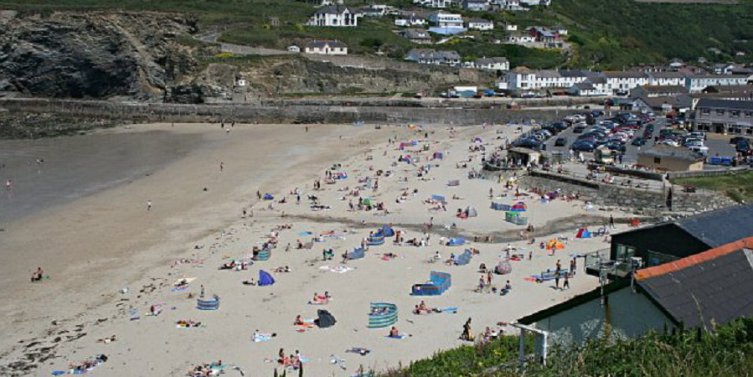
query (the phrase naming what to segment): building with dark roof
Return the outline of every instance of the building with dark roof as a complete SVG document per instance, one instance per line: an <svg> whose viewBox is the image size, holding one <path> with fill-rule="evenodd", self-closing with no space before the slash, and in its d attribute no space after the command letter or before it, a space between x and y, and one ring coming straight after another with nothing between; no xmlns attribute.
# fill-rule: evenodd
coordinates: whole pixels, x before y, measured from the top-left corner
<svg viewBox="0 0 753 377"><path fill-rule="evenodd" d="M518 323L533 326L547 333L549 344L564 346L583 344L586 340L608 336L612 338L634 338L651 331L664 332L676 329L699 328L712 332L714 324L724 324L741 317L753 315L753 236L738 240L665 264L636 271L634 281L620 280L578 296L567 301L519 319Z"/></svg>
<svg viewBox="0 0 753 377"><path fill-rule="evenodd" d="M347 45L342 42L335 40L314 40L307 43L304 48L304 53L310 54L329 55L348 55L348 49Z"/></svg>
<svg viewBox="0 0 753 377"><path fill-rule="evenodd" d="M311 26L334 27L357 27L359 18L363 15L345 6L339 4L320 8L312 15L307 24Z"/></svg>
<svg viewBox="0 0 753 377"><path fill-rule="evenodd" d="M695 106L693 122L693 126L695 130L711 132L748 135L753 135L753 101L745 101L710 98L701 98Z"/></svg>
<svg viewBox="0 0 753 377"><path fill-rule="evenodd" d="M700 214L669 222L661 223L611 235L610 255L609 259L614 262L615 267L612 273L613 277L623 277L629 274L634 258L639 258L642 265L650 267L672 262L733 241L753 236L753 205L739 205ZM589 274L599 275L599 266L591 266L586 268Z"/></svg>

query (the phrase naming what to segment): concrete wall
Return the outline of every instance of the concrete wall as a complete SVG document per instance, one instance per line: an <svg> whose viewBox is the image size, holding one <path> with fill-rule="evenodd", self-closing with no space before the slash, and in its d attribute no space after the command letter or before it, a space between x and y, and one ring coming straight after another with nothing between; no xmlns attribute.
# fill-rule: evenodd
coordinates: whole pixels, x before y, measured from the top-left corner
<svg viewBox="0 0 753 377"><path fill-rule="evenodd" d="M661 157L659 162L655 162L655 158L652 156L639 155L638 158L637 164L652 169L667 171L699 171L703 169L703 161L692 162L682 159L670 157Z"/></svg>
<svg viewBox="0 0 753 377"><path fill-rule="evenodd" d="M375 106L303 105L294 105L283 103L279 105L259 105L207 104L195 105L152 103L133 103L98 101L55 100L41 99L0 99L0 107L12 112L60 114L109 119L119 119L125 122L218 122L223 119L254 123L349 123L359 120L371 123L408 123L465 125L470 124L520 122L531 120L546 121L558 119L570 113L566 111L538 110L509 110L502 108L490 108L482 109Z"/></svg>
<svg viewBox="0 0 753 377"><path fill-rule="evenodd" d="M568 347L574 345L579 345L589 339L605 337L606 323L611 325L611 330L608 334L611 339L625 339L638 337L652 330L662 332L665 327L670 330L673 326L670 320L641 293L634 293L629 286L608 295L608 306L601 306L600 297L552 316L536 323L535 327L550 332L550 346Z"/></svg>

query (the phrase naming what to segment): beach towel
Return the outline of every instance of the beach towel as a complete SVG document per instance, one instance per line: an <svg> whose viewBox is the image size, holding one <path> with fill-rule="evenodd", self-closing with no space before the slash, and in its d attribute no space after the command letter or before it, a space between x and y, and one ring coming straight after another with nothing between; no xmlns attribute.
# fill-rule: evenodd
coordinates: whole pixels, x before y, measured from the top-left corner
<svg viewBox="0 0 753 377"><path fill-rule="evenodd" d="M311 236L313 233L309 231L301 231L303 232L299 232L298 235L302 237L309 236Z"/></svg>
<svg viewBox="0 0 753 377"><path fill-rule="evenodd" d="M404 339L408 337L408 335L404 334L400 334L397 336L393 336L387 335L386 337L390 339L393 339L400 340Z"/></svg>
<svg viewBox="0 0 753 377"><path fill-rule="evenodd" d="M458 307L448 307L440 309L439 310L439 311L445 313L449 313L456 314L458 310Z"/></svg>
<svg viewBox="0 0 753 377"><path fill-rule="evenodd" d="M271 334L255 334L257 335L252 338L253 342L259 343L257 342L263 342L270 341L272 338Z"/></svg>

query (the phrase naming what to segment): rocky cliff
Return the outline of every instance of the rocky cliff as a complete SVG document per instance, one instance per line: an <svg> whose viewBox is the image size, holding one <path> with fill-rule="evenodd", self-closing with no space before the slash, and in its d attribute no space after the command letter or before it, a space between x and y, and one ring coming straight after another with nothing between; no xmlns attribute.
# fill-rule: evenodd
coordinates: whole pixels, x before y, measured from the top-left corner
<svg viewBox="0 0 753 377"><path fill-rule="evenodd" d="M237 56L223 51L219 45L200 42L193 38L198 31L197 21L188 16L162 13L86 12L56 12L48 14L19 14L13 11L0 11L0 91L30 97L90 99L120 99L175 103L253 102L261 99L303 94L390 94L398 92L424 92L434 90L446 90L449 86L460 83L492 82L494 78L492 73L402 63L384 58L356 56L335 58L297 55L263 57L255 56Z"/></svg>
<svg viewBox="0 0 753 377"><path fill-rule="evenodd" d="M83 98L106 98L116 96L125 96L141 100L161 100L167 87L182 75L194 69L196 64L188 48L176 42L179 37L189 35L197 31L196 21L186 16L155 13L87 13L57 12L47 15L20 15L10 11L0 13L0 91L18 92L33 96Z"/></svg>

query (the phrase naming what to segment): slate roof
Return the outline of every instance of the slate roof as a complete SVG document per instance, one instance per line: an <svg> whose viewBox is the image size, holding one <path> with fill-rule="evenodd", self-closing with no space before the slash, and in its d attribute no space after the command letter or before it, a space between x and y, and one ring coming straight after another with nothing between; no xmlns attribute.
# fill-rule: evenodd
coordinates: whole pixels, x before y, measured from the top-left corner
<svg viewBox="0 0 753 377"><path fill-rule="evenodd" d="M337 15L342 14L346 11L350 13L355 13L350 8L340 5L334 5L330 6L324 7L316 11L315 14L333 14Z"/></svg>
<svg viewBox="0 0 753 377"><path fill-rule="evenodd" d="M659 72L653 72L649 73L650 76L658 79L659 78L669 79L672 78L683 78L686 76L683 73L674 71L663 71Z"/></svg>
<svg viewBox="0 0 753 377"><path fill-rule="evenodd" d="M646 73L642 72L634 71L605 71L603 73L605 77L610 78L645 78L647 77Z"/></svg>
<svg viewBox="0 0 753 377"><path fill-rule="evenodd" d="M711 247L717 247L738 240L748 237L753 236L753 204L733 206L674 221L676 225L691 235L705 243Z"/></svg>
<svg viewBox="0 0 753 377"><path fill-rule="evenodd" d="M670 263L641 270L636 273L636 283L651 299L656 304L676 322L683 323L686 328L705 326L709 327L712 323L723 324L740 317L753 315L753 241L752 237L731 243Z"/></svg>
<svg viewBox="0 0 753 377"><path fill-rule="evenodd" d="M501 63L507 63L508 61L509 60L504 57L492 57L488 58L484 57L483 58L479 58L475 60L475 64L480 65L494 64Z"/></svg>
<svg viewBox="0 0 753 377"><path fill-rule="evenodd" d="M681 95L669 96L663 96L649 97L641 96L636 99L644 102L648 106L654 109L659 109L665 104L672 106L674 108L682 109L683 108L690 108L692 105L692 97L686 94L679 94Z"/></svg>
<svg viewBox="0 0 753 377"><path fill-rule="evenodd" d="M715 108L733 110L746 110L748 111L753 110L753 101L747 101L729 100L721 99L701 98L697 104L695 109L702 108Z"/></svg>

